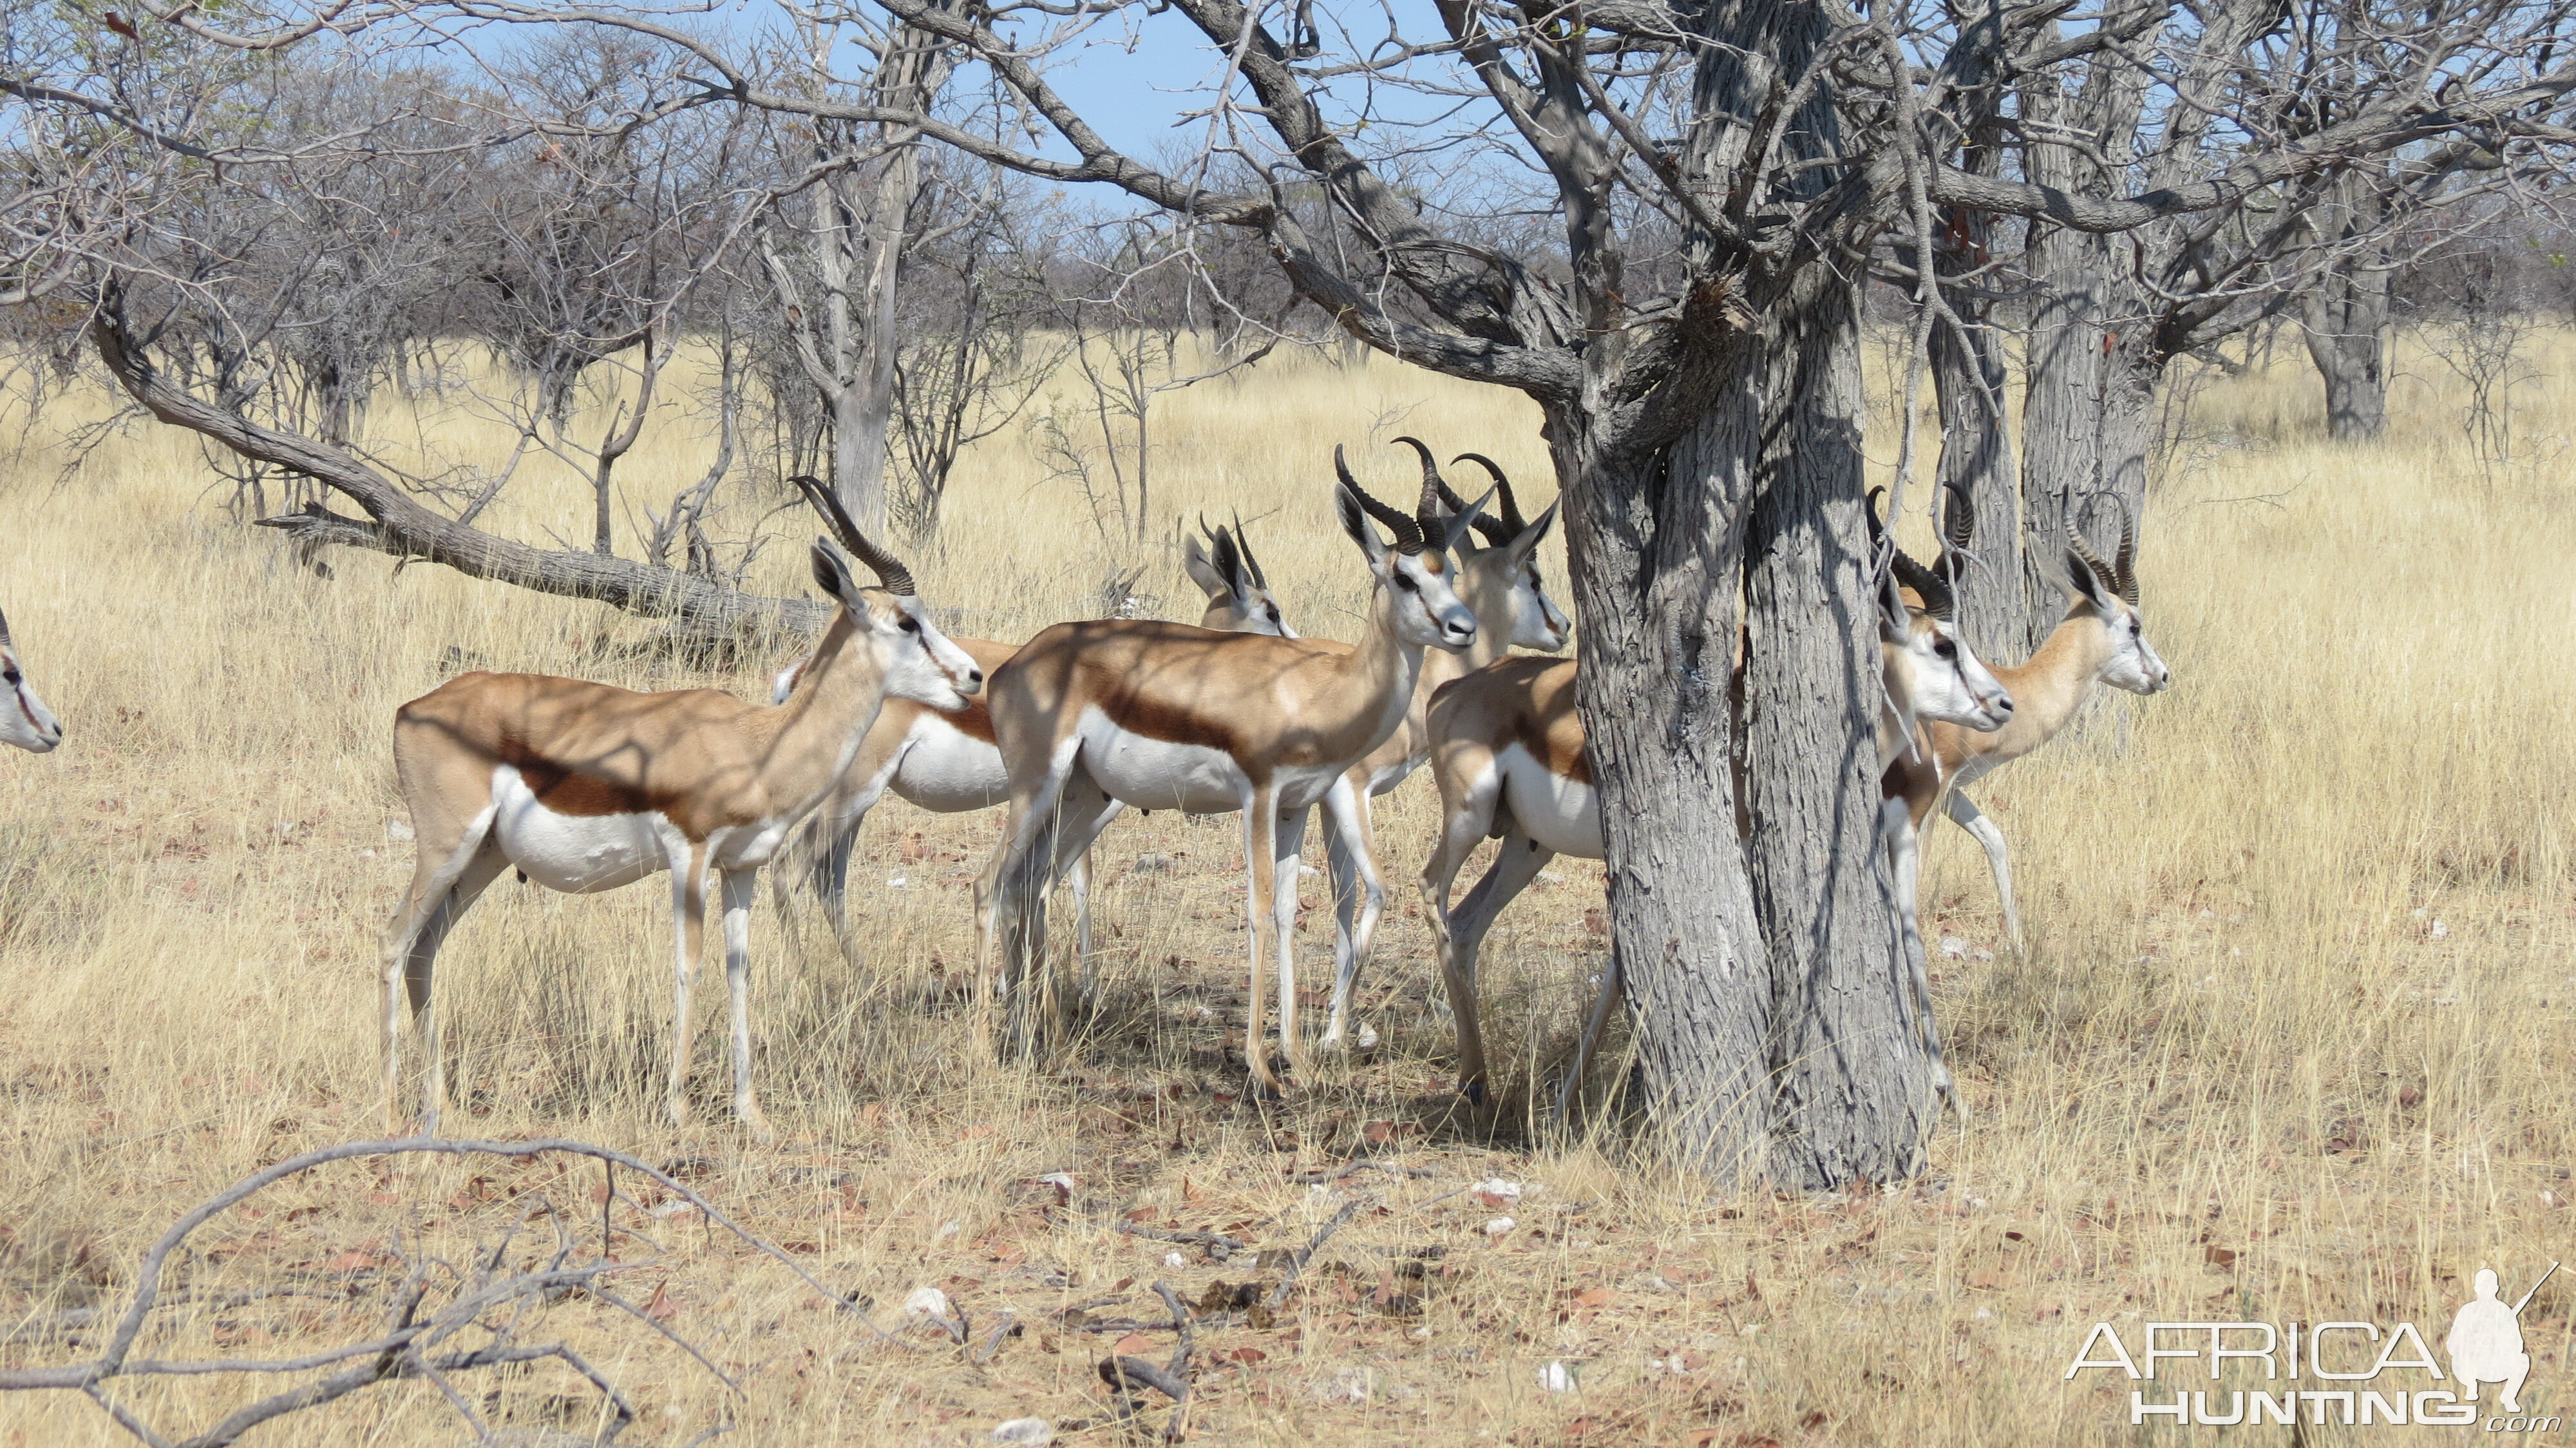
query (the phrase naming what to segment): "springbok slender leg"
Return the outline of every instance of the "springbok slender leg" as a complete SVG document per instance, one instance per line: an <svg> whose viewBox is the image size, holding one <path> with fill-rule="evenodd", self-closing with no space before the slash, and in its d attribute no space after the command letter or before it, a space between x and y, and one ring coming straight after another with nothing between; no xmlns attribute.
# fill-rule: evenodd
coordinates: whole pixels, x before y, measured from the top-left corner
<svg viewBox="0 0 2576 1448"><path fill-rule="evenodd" d="M1030 876L1043 858L1037 848L1050 839L1057 805L1080 750L1078 735L1060 742L1044 774L1024 796L1015 791L1001 836L976 887L976 909L979 923L976 999L978 1049L989 1051L991 1044L991 1014L997 991L1005 1008L1010 1005L1027 951L1027 922L1035 888Z"/></svg>
<svg viewBox="0 0 2576 1448"><path fill-rule="evenodd" d="M1383 913L1385 891L1373 857L1371 807L1366 791L1353 786L1347 775L1335 783L1327 801L1326 854L1336 916L1336 973L1326 1028L1317 1047L1334 1050L1343 1043L1355 982L1369 954L1374 931Z"/></svg>
<svg viewBox="0 0 2576 1448"><path fill-rule="evenodd" d="M1256 783L1241 814L1247 867L1246 925L1248 948L1248 1019L1245 1043L1247 1061L1255 1090L1265 1098L1277 1098L1281 1087L1270 1068L1264 1013L1262 958L1262 922L1275 888L1276 861L1272 851L1278 813L1275 793L1267 783ZM1293 1034L1293 1017L1284 1027Z"/></svg>
<svg viewBox="0 0 2576 1448"><path fill-rule="evenodd" d="M444 867L417 878L388 931L383 958L383 1083L389 1134L399 1129L396 1104L399 1090L401 1013L406 994L423 1055L420 1134L434 1135L445 1104L442 1041L432 991L435 958L449 931L509 862L488 838L488 817L474 822L470 836L450 853Z"/></svg>
<svg viewBox="0 0 2576 1448"><path fill-rule="evenodd" d="M1095 839L1124 807L1101 790L1096 781L1077 762L1058 794L1049 853L1037 857L1046 861L1047 873L1038 885L1038 915L1046 913L1057 880L1066 879L1074 886L1077 911L1074 965L1078 971L1088 952L1088 853ZM1031 953L1031 968L1046 972L1039 989L1039 1004L1048 1023L1059 1022L1059 983L1063 976L1041 948Z"/></svg>
<svg viewBox="0 0 2576 1448"><path fill-rule="evenodd" d="M1897 948L1906 966L1915 1026L1930 1058L1935 1090L1959 1112L1963 1130L1968 1122L1968 1107L1956 1091L1946 1061L1933 1008L1927 954L1923 942L1918 906L1920 836L1912 825L1907 803L1898 798L1881 803L1881 836L1896 903Z"/></svg>
<svg viewBox="0 0 2576 1448"><path fill-rule="evenodd" d="M1277 813L1269 837L1272 863L1271 920L1278 973L1281 1040L1294 1077L1311 1082L1312 1074L1300 1027L1293 940L1302 871L1302 844L1311 811L1301 809ZM1337 782L1336 788L1346 787L1347 780Z"/></svg>
<svg viewBox="0 0 2576 1448"><path fill-rule="evenodd" d="M1444 977L1459 1031L1461 1088L1473 1103L1482 1104L1486 1083L1476 980L1478 955L1482 940L1503 908L1535 878L1555 854L1515 827L1504 833L1491 868L1443 923Z"/></svg>
<svg viewBox="0 0 2576 1448"><path fill-rule="evenodd" d="M1555 1112L1560 1121L1569 1120L1574 1099L1579 1092L1612 1009L1624 994L1624 975L1615 949L1610 964L1605 972L1577 1045L1576 1052L1561 1083Z"/></svg>
<svg viewBox="0 0 2576 1448"><path fill-rule="evenodd" d="M774 1133L756 1104L752 1084L748 989L749 985L748 933L750 907L755 897L756 871L747 869L719 872L728 983L730 995L734 1077L734 1109L737 1117L763 1144L774 1140Z"/></svg>
<svg viewBox="0 0 2576 1448"><path fill-rule="evenodd" d="M691 988L695 970L703 958L706 893L707 851L703 846L692 844L673 851L671 865L675 934L675 1001L667 1109L674 1126L686 1126L689 1114L685 1091L691 1049Z"/></svg>
<svg viewBox="0 0 2576 1448"><path fill-rule="evenodd" d="M2001 831L1963 792L1953 789L1948 795L1945 805L1946 816L1965 830L1983 846L1993 874L2003 909L2008 944L2016 953L2023 948L2023 937L2012 886L2007 846Z"/></svg>

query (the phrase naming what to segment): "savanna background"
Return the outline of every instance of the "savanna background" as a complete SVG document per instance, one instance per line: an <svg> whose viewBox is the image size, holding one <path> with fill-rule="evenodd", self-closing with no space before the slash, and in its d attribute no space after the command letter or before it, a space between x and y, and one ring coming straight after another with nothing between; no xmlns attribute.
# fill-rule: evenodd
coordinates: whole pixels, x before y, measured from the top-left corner
<svg viewBox="0 0 2576 1448"><path fill-rule="evenodd" d="M200 1292L290 1285L302 1294L159 1314L150 1351L270 1359L366 1335L391 1263L487 1249L539 1199L616 1223L628 1297L741 1383L737 1395L645 1323L582 1296L526 1309L622 1382L642 1412L631 1442L968 1443L1034 1415L1062 1442L1124 1442L1094 1363L1174 1292L1281 1279L1278 1263L1120 1231L1223 1232L1263 1249L1299 1247L1356 1200L1277 1311L1200 1329L1190 1432L1214 1443L2012 1444L2190 1437L2126 1425L2127 1381L2064 1371L2092 1324L2193 1320L2411 1319L2435 1339L2481 1264L2517 1294L2568 1246L2576 917L2569 890L2576 679L2565 623L2570 340L2533 341L2504 459L2478 447L2458 378L2401 333L2386 435L2364 446L2324 438L2313 371L2287 353L2187 379L2139 558L2147 631L2175 673L2162 697L2098 697L2080 728L1976 791L2011 840L2028 949L2008 951L1983 855L1955 828L1931 831L1924 894L1941 1020L1974 1122L1944 1125L1922 1180L1822 1197L1724 1193L1669 1170L1615 1102L1615 1058L1573 1124L1545 1109L1605 948L1598 866L1562 860L1501 920L1483 958L1504 1105L1491 1120L1460 1114L1415 881L1435 820L1428 780L1408 781L1376 815L1391 903L1361 1005L1381 1039L1280 1104L1243 1094L1240 835L1233 821L1126 816L1102 838L1094 903L1108 990L1076 1041L1033 1068L978 1057L965 1034L971 887L1000 819L879 806L852 871L853 959L804 899L755 914L753 1032L774 1147L739 1135L725 1111L720 1003L698 1009L699 1126L674 1131L657 1110L670 1000L669 895L657 882L589 899L499 884L447 944L440 973L458 1135L580 1137L662 1164L896 1336L880 1340L650 1185L556 1162L350 1162L302 1176L213 1221L174 1272ZM145 1244L228 1181L300 1150L376 1134L375 940L412 865L387 745L393 708L477 666L762 696L792 637L717 658L669 646L660 623L361 553L329 552L330 580L234 518L193 437L134 417L71 441L115 410L107 393L75 386L12 405L0 475L0 595L26 666L69 730L56 755L0 754L1 1321L14 1366L75 1359L66 1312L117 1301ZM1333 441L1381 495L1405 495L1404 432L1502 461L1534 515L1550 489L1534 411L1510 395L1395 365L1290 349L1158 403L1154 514L1139 544L1047 465L1027 422L971 446L956 469L937 546L903 550L956 633L1006 639L1103 609L1103 585L1128 577L1140 611L1196 618L1169 529L1240 512L1294 626L1355 637L1364 573L1328 514ZM414 1380L299 1415L247 1441L454 1444L472 1435L434 1387ZM554 1364L459 1383L495 1429L595 1431L599 1400ZM801 594L803 518L789 491L739 490L708 525L729 547L770 536L744 580L759 593ZM2535 1412L2576 1409L2576 1283L2561 1274L2524 1313ZM666 402L619 474L628 499L666 498L708 466L707 419ZM97 1405L66 1392L0 1396L0 1438L30 1446L128 1441ZM376 401L370 437L506 450L510 435L428 391ZM534 540L589 506L589 480L540 463L483 520ZM253 1393L239 1378L119 1385L155 1422L209 1423ZM2215 1441L2392 1442L2442 1429L2191 1429ZM1306 980L1329 972L1330 914L1313 878L1298 943ZM1879 352L1872 457L1893 465L1895 377ZM925 1286L965 1315L966 1344L901 1309ZM602 426L619 400L584 392L580 431ZM1113 1348L1162 1357L1168 1332Z"/></svg>

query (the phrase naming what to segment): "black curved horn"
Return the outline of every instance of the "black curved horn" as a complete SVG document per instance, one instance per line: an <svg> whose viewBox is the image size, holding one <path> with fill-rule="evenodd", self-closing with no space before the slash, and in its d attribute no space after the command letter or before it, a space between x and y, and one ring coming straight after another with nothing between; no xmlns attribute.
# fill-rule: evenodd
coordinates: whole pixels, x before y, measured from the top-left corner
<svg viewBox="0 0 2576 1448"><path fill-rule="evenodd" d="M1500 518L1479 516L1476 526L1492 546L1501 546L1517 538L1527 525L1517 505L1510 482L1501 468L1489 458L1479 453L1467 452L1453 459L1453 464L1472 461L1483 467L1494 480Z"/></svg>
<svg viewBox="0 0 2576 1448"><path fill-rule="evenodd" d="M1267 590L1266 574L1257 560L1249 544L1248 533L1238 511L1234 515L1233 534L1242 558L1256 588Z"/></svg>
<svg viewBox="0 0 2576 1448"><path fill-rule="evenodd" d="M906 566L868 540L859 530L834 493L813 475L799 475L789 480L824 519L844 548L874 573L888 592L901 596L917 596L917 588Z"/></svg>
<svg viewBox="0 0 2576 1448"><path fill-rule="evenodd" d="M1418 439L1405 435L1392 440L1391 445L1406 445L1415 449L1420 457L1423 474L1422 489L1414 512L1422 536L1427 539L1440 534L1444 516L1441 510L1445 505L1451 515L1464 513L1467 504L1457 498L1439 474L1433 452Z"/></svg>
<svg viewBox="0 0 2576 1448"><path fill-rule="evenodd" d="M1230 587L1240 588L1243 580L1248 574L1236 536L1223 527L1210 528L1203 514L1199 517L1199 524L1210 545L1212 564Z"/></svg>
<svg viewBox="0 0 2576 1448"><path fill-rule="evenodd" d="M1364 511L1394 534L1398 551L1408 554L1419 554L1424 548L1424 533L1416 519L1376 499L1359 485L1348 470L1342 445L1336 444L1334 456L1335 468L1340 485L1349 490Z"/></svg>
<svg viewBox="0 0 2576 1448"><path fill-rule="evenodd" d="M1891 549L1890 567L1900 586L1913 590L1923 601L1922 613L1946 623L1954 618L1956 601L1949 579L1936 569L1926 567L1899 547ZM1865 513L1873 548L1886 537L1884 524L1879 514L1879 500L1885 492L1885 488L1873 488L1869 493Z"/></svg>
<svg viewBox="0 0 2576 1448"><path fill-rule="evenodd" d="M2134 609L2138 606L2139 595L2134 566L2136 547L2134 519L2124 498L2114 497L2122 516L2121 540L2113 560L2114 584L2121 597Z"/></svg>
<svg viewBox="0 0 2576 1448"><path fill-rule="evenodd" d="M2076 517L2084 509L2080 508L2064 517L2064 526L2070 547L2077 557L2105 588L2116 594L2120 592L2118 576L2110 564L2105 563L2090 546L2077 526Z"/></svg>
<svg viewBox="0 0 2576 1448"><path fill-rule="evenodd" d="M1943 483L1942 490L1948 500L1942 519L1943 546L1931 569L1948 580L1955 590L1965 577L1969 548L1974 536L1975 519L1972 496L1957 483Z"/></svg>

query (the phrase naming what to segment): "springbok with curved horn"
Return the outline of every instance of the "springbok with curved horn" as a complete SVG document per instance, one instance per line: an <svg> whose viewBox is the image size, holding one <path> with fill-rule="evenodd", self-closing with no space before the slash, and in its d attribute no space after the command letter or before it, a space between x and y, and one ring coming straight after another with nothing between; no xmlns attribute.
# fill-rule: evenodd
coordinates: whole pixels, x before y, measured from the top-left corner
<svg viewBox="0 0 2576 1448"><path fill-rule="evenodd" d="M431 995L434 960L443 939L483 890L507 867L555 891L590 894L671 872L676 930L676 995L667 1106L674 1123L685 1123L691 986L703 957L705 902L711 879L721 890L733 1047L733 1104L738 1118L766 1139L769 1133L752 1096L748 1021L748 914L755 875L842 774L887 695L957 710L983 683L981 665L940 634L904 566L863 538L831 492L813 477L793 480L851 553L878 576L879 588L859 586L825 539L810 552L814 580L839 606L785 703L761 708L708 688L645 693L565 677L467 673L400 707L395 717L394 762L418 841L417 871L385 935L382 959L384 1087L388 1120L394 1116L400 1061L400 1007L406 985L425 1054L422 1129L432 1135L444 1103L443 1061Z"/></svg>
<svg viewBox="0 0 2576 1448"><path fill-rule="evenodd" d="M1258 1090L1276 1092L1263 1025L1262 916L1269 914L1278 969L1282 1040L1293 1071L1307 1067L1297 1024L1292 939L1306 812L1403 723L1425 647L1462 650L1477 637L1476 618L1455 594L1446 553L1467 532L1473 513L1444 519L1427 485L1412 517L1371 498L1353 480L1337 447L1337 511L1345 531L1364 553L1373 584L1368 628L1357 645L1223 633L1156 621L1114 620L1060 624L1039 634L996 674L990 699L997 741L1011 775L1011 817L977 891L984 945L1026 1033L1034 1025L1028 968L1043 963L1045 899L1064 863L1081 854L1120 803L1201 814L1241 811L1247 860L1250 1003L1245 1053ZM1390 546L1369 523L1373 517L1395 536Z"/></svg>
<svg viewBox="0 0 2576 1448"><path fill-rule="evenodd" d="M64 727L27 681L12 642L4 614L0 616L0 686L6 686L10 696L0 707L0 742L34 753L48 753L62 743Z"/></svg>
<svg viewBox="0 0 2576 1448"><path fill-rule="evenodd" d="M1512 646L1559 653L1570 638L1571 625L1545 590L1534 555L1555 520L1559 504L1552 502L1534 523L1523 519L1505 472L1489 458L1470 451L1452 460L1480 464L1493 478L1494 513L1479 513L1473 527L1487 542L1481 549L1463 540L1456 550L1455 590L1478 619L1477 640L1461 654L1433 653L1424 657L1404 725L1347 773L1348 792L1337 789L1326 797L1326 855L1336 919L1336 971L1325 1030L1316 1045L1332 1050L1344 1042L1353 992L1384 905L1384 888L1375 864L1370 799L1393 790L1427 761L1431 748L1428 714L1431 698L1446 683L1501 659ZM1391 441L1417 451L1425 482L1450 515L1467 515L1470 506L1441 478L1431 449L1409 435Z"/></svg>
<svg viewBox="0 0 2576 1448"><path fill-rule="evenodd" d="M839 783L802 828L774 884L783 898L789 878L801 874L822 903L840 942L849 948L845 879L865 818L887 792L934 813L961 813L1000 805L1009 799L1009 777L997 748L988 703L978 698L954 713L900 698L889 698ZM1231 529L1200 524L1209 546L1185 537L1185 570L1209 597L1200 628L1293 638L1238 518ZM1089 959L1088 854L1069 865L1069 882L1076 900L1076 957ZM969 638L953 639L989 676L1018 651L1016 646ZM775 697L783 701L799 670L791 669L778 678Z"/></svg>
<svg viewBox="0 0 2576 1448"><path fill-rule="evenodd" d="M1604 858L1599 811L1575 696L1576 662L1510 657L1441 689L1430 707L1431 767L1442 794L1443 829L1420 881L1458 1031L1461 1088L1473 1101L1482 1099L1485 1066L1475 992L1476 953L1499 913L1558 854ZM1880 764L1896 756L1920 717L1956 720L1970 727L1999 728L2015 711L2014 701L1957 634L1941 579L1910 560L1878 590L1884 700L1876 738ZM1615 961L1587 1018L1567 1080L1569 1096L1622 985ZM1448 904L1455 877L1477 845L1488 836L1501 840L1494 863L1453 912ZM1899 576L1926 585L1941 608L1909 609L1897 596ZM1920 1029L1930 1030L1928 1001L1921 1001ZM1937 1035L1926 1043L1938 1058Z"/></svg>
<svg viewBox="0 0 2576 1448"><path fill-rule="evenodd" d="M2002 730L1978 734L1946 722L1932 722L1918 734L1919 748L1890 760L1881 779L1891 838L1901 843L1900 891L1910 900L1919 861L1919 831L1935 803L1981 844L1987 855L2004 912L2008 943L2018 950L2022 936L2003 835L1961 788L2046 744L2073 722L2097 682L2144 696L2170 687L2171 671L2143 635L2135 570L2136 541L2133 521L2122 503L2121 540L2112 562L2105 563L2068 521L2064 562L2070 601L2065 616L2037 651L2021 665L1994 669L2022 706Z"/></svg>

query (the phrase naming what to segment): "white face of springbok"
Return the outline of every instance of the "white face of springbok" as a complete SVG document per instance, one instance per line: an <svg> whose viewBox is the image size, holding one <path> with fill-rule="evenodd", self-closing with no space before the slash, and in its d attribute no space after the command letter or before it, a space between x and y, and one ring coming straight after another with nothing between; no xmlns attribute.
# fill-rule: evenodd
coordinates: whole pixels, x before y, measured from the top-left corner
<svg viewBox="0 0 2576 1448"><path fill-rule="evenodd" d="M1950 620L1905 607L1892 587L1882 590L1880 616L1885 684L1889 694L1919 720L1947 722L1984 733L1999 729L2011 717L2015 706L2008 692L1975 655Z"/></svg>
<svg viewBox="0 0 2576 1448"><path fill-rule="evenodd" d="M1335 463L1341 480L1336 492L1337 512L1345 532L1361 547L1378 587L1390 602L1395 637L1407 644L1461 653L1475 641L1478 627L1474 614L1456 594L1447 551L1468 534L1482 502L1455 516L1440 518L1436 497L1427 485L1415 516L1409 517L1370 497L1351 478L1337 446ZM1397 535L1392 546L1382 539L1369 520L1374 517Z"/></svg>
<svg viewBox="0 0 2576 1448"><path fill-rule="evenodd" d="M0 690L7 691L0 694L0 742L34 753L50 752L61 743L64 728L25 677L10 640L5 617L0 617Z"/></svg>
<svg viewBox="0 0 2576 1448"><path fill-rule="evenodd" d="M2135 532L2124 510L2122 538L2112 563L2104 564L2069 523L2067 552L2064 561L2073 593L2098 616L2107 637L2108 653L2095 675L2101 682L2140 695L2152 695L2170 686L2172 672L2143 636L2135 570Z"/></svg>
<svg viewBox="0 0 2576 1448"><path fill-rule="evenodd" d="M811 554L816 584L841 603L879 665L886 697L908 699L948 713L963 709L984 680L979 665L940 631L916 594L859 586L834 551L818 538Z"/></svg>
<svg viewBox="0 0 2576 1448"><path fill-rule="evenodd" d="M1944 485L1951 504L1943 525L1943 549L1931 566L1924 566L1900 549L1889 549L1889 574L1882 582L1879 605L1885 684L1892 699L1919 720L1946 722L1980 732L1999 730L2015 711L2011 696L1970 648L1955 625L1955 588L1967 570L1975 519L1968 494L1954 485ZM1877 491L1872 491L1868 512L1873 546L1886 542L1877 517ZM1898 587L1913 591L1921 607L1907 607Z"/></svg>
<svg viewBox="0 0 2576 1448"><path fill-rule="evenodd" d="M1492 476L1500 512L1488 512L1476 526L1489 546L1479 549L1465 545L1457 556L1471 593L1498 583L1509 589L1508 610L1513 622L1507 646L1553 653L1561 651L1570 639L1571 623L1546 591L1534 555L1553 524L1559 505L1553 502L1535 522L1524 522L1503 470L1482 454L1464 453L1452 463L1477 462ZM1482 618L1484 598L1474 598Z"/></svg>
<svg viewBox="0 0 2576 1448"><path fill-rule="evenodd" d="M1211 529L1202 517L1200 525L1210 544L1203 547L1198 537L1185 537L1185 571L1207 596L1209 604L1199 626L1219 631L1247 633L1293 639L1301 636L1284 622L1281 609L1252 550L1239 516L1230 530L1222 526Z"/></svg>

